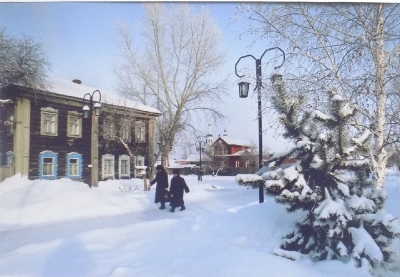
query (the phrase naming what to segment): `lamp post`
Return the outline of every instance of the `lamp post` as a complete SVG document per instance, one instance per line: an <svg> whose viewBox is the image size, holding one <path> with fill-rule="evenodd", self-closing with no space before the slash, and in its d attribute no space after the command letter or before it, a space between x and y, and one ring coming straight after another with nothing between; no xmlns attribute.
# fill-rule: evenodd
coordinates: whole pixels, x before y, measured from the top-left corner
<svg viewBox="0 0 400 277"><path fill-rule="evenodd" d="M91 179L89 185L91 188L92 186L97 187L98 185L98 116L100 115L101 101L101 94L99 90L96 90L91 93L86 93L83 97L83 103L88 100L90 105L84 104L82 109L83 113L83 119L89 119L89 123L91 132L91 164L87 167L91 168ZM94 101L94 97L97 92L99 99L98 101Z"/></svg>
<svg viewBox="0 0 400 277"><path fill-rule="evenodd" d="M196 141L196 152L197 150L200 154L200 170L198 174L198 180L201 181L202 181L202 174L203 176L202 165L201 154L204 149L205 143L205 141Z"/></svg>
<svg viewBox="0 0 400 277"><path fill-rule="evenodd" d="M263 167L262 166L262 125L261 100L262 76L261 61L266 52L273 50L278 50L282 52L283 56L283 62L278 66L274 67L274 69L280 68L283 64L285 60L285 52L281 48L277 47L273 47L265 50L259 59L256 58L252 55L246 55L239 58L235 65L235 71L236 75L240 78L244 77L244 75L238 75L237 70L237 66L241 59L248 57L253 58L256 62L256 86L254 90L257 89L258 91L258 123L259 145L259 168ZM248 97L249 86L249 82L241 82L237 85L239 85L239 97L244 98ZM264 188L263 184L259 184L259 203L264 203Z"/></svg>

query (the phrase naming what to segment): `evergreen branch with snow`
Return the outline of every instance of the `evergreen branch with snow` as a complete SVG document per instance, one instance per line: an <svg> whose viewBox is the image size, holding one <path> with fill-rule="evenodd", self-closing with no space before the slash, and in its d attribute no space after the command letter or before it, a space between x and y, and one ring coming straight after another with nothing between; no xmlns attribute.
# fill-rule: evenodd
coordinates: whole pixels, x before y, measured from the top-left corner
<svg viewBox="0 0 400 277"><path fill-rule="evenodd" d="M356 106L343 100L342 96L334 90L328 91L327 96L329 100L325 110L304 110L300 113L300 102L290 98L282 84L274 86L275 94L272 100L275 109L281 113L281 122L286 131L286 137L294 141L294 147L286 152L272 155L267 164L272 168L260 175L264 181L266 193L274 197L277 202L284 204L289 212L303 210L307 212L303 219L297 223L296 229L282 240L281 248L286 251L297 251L303 254L308 254L315 260L337 259L346 261L350 258L354 260L358 266L374 267L388 261L392 254L390 247L392 240L400 236L399 222L383 210L386 197L384 190L378 189L369 178L371 159L365 157L371 133L368 129L363 131L356 128L353 123L357 112ZM261 180L241 174L236 180L241 185L250 179L253 185ZM287 157L295 158L297 162L288 166L282 164Z"/></svg>

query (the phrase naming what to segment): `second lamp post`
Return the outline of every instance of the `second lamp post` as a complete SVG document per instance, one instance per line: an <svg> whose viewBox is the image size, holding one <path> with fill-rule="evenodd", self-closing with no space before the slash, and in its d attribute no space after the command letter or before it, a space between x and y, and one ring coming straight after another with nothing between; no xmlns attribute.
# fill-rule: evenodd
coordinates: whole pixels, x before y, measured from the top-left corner
<svg viewBox="0 0 400 277"><path fill-rule="evenodd" d="M205 142L203 141L196 141L196 152L197 150L200 154L200 168L198 174L198 180L201 181L202 181L202 177L203 173L202 168L202 164L201 155L202 151L204 151Z"/></svg>
<svg viewBox="0 0 400 277"><path fill-rule="evenodd" d="M283 56L283 62L278 66L274 67L274 69L280 68L283 64L285 60L285 52L281 48L277 47L266 49L259 59L256 58L252 55L246 55L239 58L235 65L235 71L236 75L240 78L244 77L244 75L238 75L237 70L237 66L241 59L248 57L253 58L256 62L256 87L254 88L258 90L258 124L259 146L259 168L263 167L262 160L263 153L262 146L262 118L261 99L262 77L261 61L266 52L273 50L278 50L282 52ZM242 98L246 98L248 95L249 87L249 83L243 81L238 84L239 86L239 96ZM259 184L259 203L264 203L264 188L263 184Z"/></svg>

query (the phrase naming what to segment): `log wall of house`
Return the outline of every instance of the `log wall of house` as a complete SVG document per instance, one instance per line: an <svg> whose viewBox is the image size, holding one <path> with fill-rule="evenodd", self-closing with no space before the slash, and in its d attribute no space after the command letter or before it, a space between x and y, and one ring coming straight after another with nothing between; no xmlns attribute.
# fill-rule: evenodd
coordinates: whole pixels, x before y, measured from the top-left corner
<svg viewBox="0 0 400 277"><path fill-rule="evenodd" d="M90 123L86 120L82 118L82 138L68 137L67 133L68 115L68 111L75 111L81 113L82 109L81 105L71 106L71 103L64 102L61 100L57 102L44 99L40 99L40 101L32 101L31 114L31 133L30 164L29 177L33 179L39 179L39 157L40 153L47 150L58 154L58 159L57 178L61 178L66 177L67 155L68 153L75 152L82 155L82 179L86 181L90 180L90 168L87 167L90 163ZM58 132L57 136L41 135L41 108L49 107L58 110Z"/></svg>
<svg viewBox="0 0 400 277"><path fill-rule="evenodd" d="M99 180L102 180L102 156L108 154L114 155L114 178L117 179L119 178L119 156L124 155L128 155L129 157L129 152L127 150L118 138L121 137L119 125L115 130L115 135L112 139L103 137L104 127L104 121L108 115L102 113L101 117L99 119L99 158ZM125 142L128 147L133 155L138 156L139 155L145 157L145 165L148 165L149 137L149 118L143 118L137 117L133 120L141 120L145 122L146 126L146 142L139 142L135 141L135 130L133 121L131 122L130 127L130 136L131 138L129 142ZM114 122L120 122L124 119L125 115L113 115ZM133 169L131 166L131 172Z"/></svg>
<svg viewBox="0 0 400 277"><path fill-rule="evenodd" d="M40 154L44 151L50 151L57 154L57 178L62 178L66 177L67 169L67 154L74 152L82 155L82 176L81 180L87 183L91 182L91 169L89 166L91 163L91 127L90 120L82 118L82 137L68 137L68 112L75 112L81 115L83 103L81 99L23 87L16 85L10 85L0 90L0 95L2 99L9 98L14 100L19 99L29 99L29 116L30 120L29 125L29 166L28 177L31 179L40 179ZM130 117L133 121L131 127L131 140L127 145L133 154L143 156L145 160L145 165L149 164L149 155L152 148L149 141L153 139L150 122L158 115L122 107L104 104L99 119L99 145L98 152L99 180L101 180L102 160L102 155L107 154L114 155L114 166L115 178L118 178L119 160L119 155L130 155L121 142L116 139L104 139L102 136L101 126L105 117L110 114L117 115L116 120L121 122L125 119L128 111ZM2 153L2 164L6 161L6 152L15 150L14 143L14 134L10 134L8 130L9 126L4 126L3 122L7 119L7 114L13 113L14 105L12 104L8 106L0 107L0 153ZM43 135L41 132L42 118L42 108L51 108L57 111L58 116L57 125L57 135ZM145 122L146 126L146 142L135 142L134 120L140 120ZM121 131L116 128L116 132Z"/></svg>

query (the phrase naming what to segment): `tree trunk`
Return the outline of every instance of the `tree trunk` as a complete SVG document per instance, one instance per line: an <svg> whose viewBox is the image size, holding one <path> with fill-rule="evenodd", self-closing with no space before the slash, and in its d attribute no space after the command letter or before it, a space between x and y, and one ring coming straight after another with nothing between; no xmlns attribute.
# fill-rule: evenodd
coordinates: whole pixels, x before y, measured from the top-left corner
<svg viewBox="0 0 400 277"><path fill-rule="evenodd" d="M165 169L167 168L169 163L168 160L169 154L169 150L164 150L161 155L161 164Z"/></svg>
<svg viewBox="0 0 400 277"><path fill-rule="evenodd" d="M375 37L376 35L376 77L375 90L377 102L377 107L375 121L375 138L374 157L375 161L373 162L375 183L377 188L383 188L385 177L385 172L387 160L387 153L383 147L384 143L384 131L386 111L385 111L387 96L384 85L385 67L384 37L384 19L382 15L383 4L379 4L377 8L377 13L376 17L377 21L376 32Z"/></svg>

